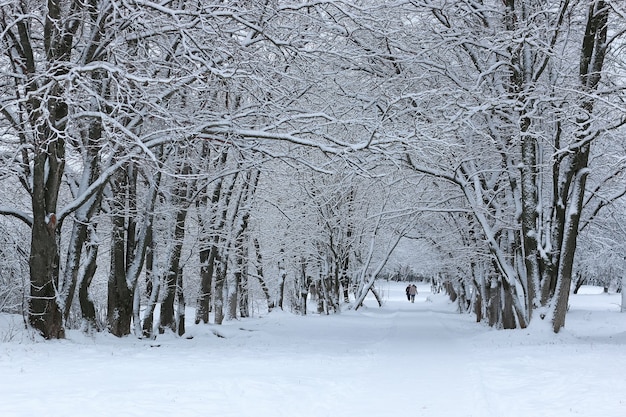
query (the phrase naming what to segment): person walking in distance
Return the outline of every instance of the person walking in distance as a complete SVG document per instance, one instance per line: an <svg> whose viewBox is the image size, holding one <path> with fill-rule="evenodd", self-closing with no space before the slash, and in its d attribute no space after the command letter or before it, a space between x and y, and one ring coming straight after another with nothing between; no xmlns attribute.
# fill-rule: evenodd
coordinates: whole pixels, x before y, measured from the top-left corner
<svg viewBox="0 0 626 417"><path fill-rule="evenodd" d="M406 287L405 291L407 298L408 301L411 301L410 292L411 286L410 284Z"/></svg>
<svg viewBox="0 0 626 417"><path fill-rule="evenodd" d="M411 284L407 289L409 297L410 302L414 303L415 299L415 297L417 294L418 293L417 288L415 284Z"/></svg>

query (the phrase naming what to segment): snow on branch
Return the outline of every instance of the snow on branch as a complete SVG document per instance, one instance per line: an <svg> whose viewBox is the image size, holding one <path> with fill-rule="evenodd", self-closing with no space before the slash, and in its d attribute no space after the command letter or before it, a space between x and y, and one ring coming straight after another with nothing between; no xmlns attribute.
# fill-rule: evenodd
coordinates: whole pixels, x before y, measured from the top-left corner
<svg viewBox="0 0 626 417"><path fill-rule="evenodd" d="M32 228L33 220L31 216L25 212L11 208L0 206L0 215L5 215L17 218L25 223Z"/></svg>

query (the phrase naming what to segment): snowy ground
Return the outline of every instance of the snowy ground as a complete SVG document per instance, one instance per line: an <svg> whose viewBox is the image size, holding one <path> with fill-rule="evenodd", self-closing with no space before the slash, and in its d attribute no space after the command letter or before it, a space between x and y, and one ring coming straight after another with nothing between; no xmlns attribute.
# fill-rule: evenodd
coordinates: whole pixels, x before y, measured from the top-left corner
<svg viewBox="0 0 626 417"><path fill-rule="evenodd" d="M98 335L91 339L78 332L69 332L67 341L33 341L9 316L0 316L0 417L118 416L247 416L256 417L345 416L510 417L585 416L622 417L626 415L626 314L619 313L619 296L595 293L591 288L572 298L566 328L556 336L540 323L526 330L496 331L474 322L472 316L456 314L444 296L429 294L427 286L421 286L415 305L406 301L402 285L381 283L386 305L380 309L369 299L365 309L335 315L298 317L278 311L265 317L231 322L221 326L189 326L190 340L166 336L153 341Z"/></svg>

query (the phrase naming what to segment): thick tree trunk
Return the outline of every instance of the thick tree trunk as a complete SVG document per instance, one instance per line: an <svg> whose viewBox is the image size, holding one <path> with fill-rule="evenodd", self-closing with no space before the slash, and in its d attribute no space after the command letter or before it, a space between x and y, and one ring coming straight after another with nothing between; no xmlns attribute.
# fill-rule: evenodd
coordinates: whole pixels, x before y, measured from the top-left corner
<svg viewBox="0 0 626 417"><path fill-rule="evenodd" d="M558 278L553 319L553 328L556 333L565 325L565 317L568 307L569 298L581 213L583 207L586 181L588 174L588 165L592 132L590 132L592 125L595 101L592 94L597 90L602 72L605 57L608 46L607 42L609 7L605 0L596 0L590 4L588 12L586 29L582 44L579 76L582 90L584 94L580 105L581 115L576 121L580 129L576 139L579 145L572 149L568 150L570 163L566 172L566 184L571 183L571 194L564 191L560 194L564 204L565 216L563 230L563 239L560 243L560 257L558 267Z"/></svg>
<svg viewBox="0 0 626 417"><path fill-rule="evenodd" d="M59 140L48 142L47 150L43 150L35 157L33 169L33 190L32 195L33 221L31 239L30 269L31 283L29 320L32 326L40 332L46 339L64 338L63 319L62 313L58 303L56 291L59 279L59 265L60 251L59 246L60 226L57 222L56 211L57 201L64 164L64 157L63 142Z"/></svg>
<svg viewBox="0 0 626 417"><path fill-rule="evenodd" d="M114 335L120 337L130 334L130 330L133 304L133 294L126 281L126 248L125 219L121 214L113 215L113 227L111 239L111 265L108 283L107 320L109 331Z"/></svg>
<svg viewBox="0 0 626 417"><path fill-rule="evenodd" d="M34 135L32 145L35 154L32 161L32 186L27 186L31 191L31 198L33 218L31 239L29 323L47 339L64 338L63 319L56 292L59 284L59 262L60 258L59 239L62 219L57 219L57 204L65 167L65 142L67 134L68 110L63 83L57 81L67 74L76 32L80 26L73 15L64 17L66 10L54 2L50 2L42 19L43 33L32 36L28 18L21 20L15 24L20 37L3 37L4 40L13 39L10 50L22 73L19 82L27 101L22 109L29 125L28 132L22 131L24 135ZM37 73L38 59L43 59L41 66L46 73ZM33 45L40 40L44 40L42 44ZM28 164L27 157L23 163ZM38 57L37 50L42 54Z"/></svg>
<svg viewBox="0 0 626 417"><path fill-rule="evenodd" d="M132 261L135 244L136 221L129 211L136 212L136 175L133 165L127 165L127 171L119 172L111 183L114 195L113 205L115 208L112 223L113 227L112 234L111 267L110 271L109 284L107 318L109 331L116 336L121 337L130 334L130 329L133 311L134 289L128 286L127 275L129 265Z"/></svg>
<svg viewBox="0 0 626 417"><path fill-rule="evenodd" d="M58 283L58 267L59 257L57 241L54 228L50 227L50 220L47 223L45 219L35 219L32 230L31 252L30 259L30 277L29 322L46 339L64 338L63 318L60 308L57 302L55 289Z"/></svg>
<svg viewBox="0 0 626 417"><path fill-rule="evenodd" d="M589 147L588 144L578 156L575 163L577 165L576 176L573 186L572 195L569 203L570 209L567 218L564 237L561 247L561 253L558 274L559 279L556 293L555 294L556 302L554 310L553 323L553 328L556 333L565 325L565 317L568 309L570 290L571 292L572 273L577 243L580 215L583 205L586 180L588 173L586 169L588 158Z"/></svg>

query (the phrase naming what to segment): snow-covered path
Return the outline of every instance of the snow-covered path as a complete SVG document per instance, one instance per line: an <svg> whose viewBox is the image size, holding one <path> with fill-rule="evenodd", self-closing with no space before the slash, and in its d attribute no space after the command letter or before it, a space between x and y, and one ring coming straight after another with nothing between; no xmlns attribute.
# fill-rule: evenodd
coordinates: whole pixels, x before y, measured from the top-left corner
<svg viewBox="0 0 626 417"><path fill-rule="evenodd" d="M190 326L190 340L165 335L154 341L98 335L93 340L73 331L67 341L33 342L16 337L0 345L0 417L120 416L312 416L361 416L494 417L595 416L616 417L626 415L625 395L626 345L626 316L612 311L571 311L571 329L556 336L544 328L521 331L496 331L475 323L470 315L458 315L444 296L431 296L423 285L414 305L406 300L398 284L382 284L386 304L381 310L369 299L363 309L327 316L311 315L299 317L277 311L266 317L230 322L222 326ZM0 322L0 337L7 332Z"/></svg>

